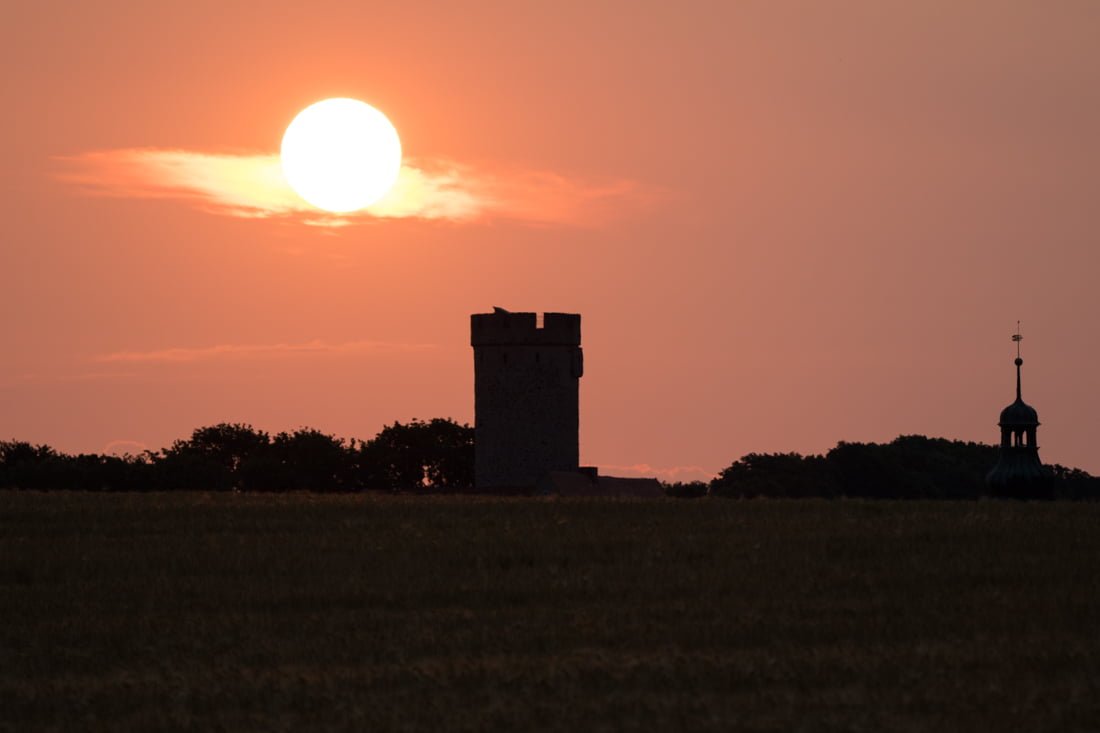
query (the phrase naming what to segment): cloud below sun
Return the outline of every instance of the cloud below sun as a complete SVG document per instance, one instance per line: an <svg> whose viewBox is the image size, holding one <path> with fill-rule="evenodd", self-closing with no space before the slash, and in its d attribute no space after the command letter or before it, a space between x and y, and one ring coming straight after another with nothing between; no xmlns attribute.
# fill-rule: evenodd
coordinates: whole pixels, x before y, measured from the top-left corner
<svg viewBox="0 0 1100 733"><path fill-rule="evenodd" d="M88 152L56 159L63 165L57 177L91 194L129 198L179 199L211 213L247 218L284 218L316 226L339 227L370 219L408 218L465 222L499 218L546 224L584 225L598 222L657 198L655 190L624 178L601 183L582 182L544 171L491 171L442 159L414 159L403 162L395 186L377 203L352 213L331 214L315 208L299 196L286 181L278 154L207 153L175 149L130 148Z"/></svg>

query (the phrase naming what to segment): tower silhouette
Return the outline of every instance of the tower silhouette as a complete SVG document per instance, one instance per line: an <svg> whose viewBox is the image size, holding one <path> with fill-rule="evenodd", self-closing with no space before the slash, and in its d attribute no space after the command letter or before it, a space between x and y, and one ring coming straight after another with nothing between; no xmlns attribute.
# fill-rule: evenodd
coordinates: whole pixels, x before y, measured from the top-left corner
<svg viewBox="0 0 1100 733"><path fill-rule="evenodd" d="M1016 400L1001 411L999 422L1001 435L999 460L985 480L993 495L1009 497L1031 497L1042 495L1048 475L1038 456L1037 431L1039 424L1037 411L1022 400L1020 343L1022 339L1018 326L1017 331L1012 340L1017 344L1016 371Z"/></svg>
<svg viewBox="0 0 1100 733"><path fill-rule="evenodd" d="M550 471L577 471L579 462L579 380L583 372L579 314L545 313L541 319L533 312L515 313L497 307L492 314L471 314L471 342L474 351L475 391L475 486L480 489L531 489Z"/></svg>

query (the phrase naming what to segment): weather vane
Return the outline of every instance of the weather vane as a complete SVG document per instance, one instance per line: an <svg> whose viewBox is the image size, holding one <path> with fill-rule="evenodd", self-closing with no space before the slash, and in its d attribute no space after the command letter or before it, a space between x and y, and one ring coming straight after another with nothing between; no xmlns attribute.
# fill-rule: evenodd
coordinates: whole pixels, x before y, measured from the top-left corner
<svg viewBox="0 0 1100 733"><path fill-rule="evenodd" d="M1017 331L1012 337L1013 342L1015 342L1017 346L1017 358L1020 359L1020 343L1023 337L1020 332L1020 322L1018 319L1017 324Z"/></svg>

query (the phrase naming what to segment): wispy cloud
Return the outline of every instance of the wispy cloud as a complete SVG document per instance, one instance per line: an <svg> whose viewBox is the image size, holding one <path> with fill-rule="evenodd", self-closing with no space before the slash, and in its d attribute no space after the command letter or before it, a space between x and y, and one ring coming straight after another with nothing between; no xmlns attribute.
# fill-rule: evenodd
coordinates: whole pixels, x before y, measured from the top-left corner
<svg viewBox="0 0 1100 733"><path fill-rule="evenodd" d="M101 381L112 381L129 379L139 376L136 372L128 371L89 371L69 373L62 372L60 373L47 370L39 373L28 373L18 374L6 379L0 377L0 388L18 387L33 384L62 384Z"/></svg>
<svg viewBox="0 0 1100 733"><path fill-rule="evenodd" d="M442 159L405 161L396 184L382 200L358 213L335 215L318 210L299 197L285 181L277 154L234 154L165 149L132 148L90 152L57 158L62 167L57 176L91 194L121 197L179 199L213 213L249 218L281 217L316 226L339 227L372 218L413 218L461 222L493 218L507 218L534 222L584 225L658 199L659 190L625 179L600 182L579 181L546 171L490 170Z"/></svg>
<svg viewBox="0 0 1100 733"><path fill-rule="evenodd" d="M692 465L685 466L657 467L644 463L630 465L599 465L600 472L609 475L618 475L626 477L655 477L665 482L709 481L714 478L715 474L701 467Z"/></svg>
<svg viewBox="0 0 1100 733"><path fill-rule="evenodd" d="M121 439L108 442L103 449L102 453L107 455L122 456L138 456L147 450L147 446L143 442L132 440Z"/></svg>
<svg viewBox="0 0 1100 733"><path fill-rule="evenodd" d="M432 344L413 344L371 341L355 341L339 343L329 343L318 340L300 343L254 344L225 344L206 347L177 347L146 351L120 351L97 356L94 360L103 363L123 363L132 364L155 363L186 363L217 360L236 360L284 358L298 355L368 353L420 350L434 348Z"/></svg>

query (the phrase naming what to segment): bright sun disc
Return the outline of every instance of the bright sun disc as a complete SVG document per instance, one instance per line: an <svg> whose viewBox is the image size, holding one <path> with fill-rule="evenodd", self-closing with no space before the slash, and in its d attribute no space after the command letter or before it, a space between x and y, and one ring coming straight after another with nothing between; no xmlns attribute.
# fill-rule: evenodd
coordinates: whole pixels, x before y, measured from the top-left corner
<svg viewBox="0 0 1100 733"><path fill-rule="evenodd" d="M401 166L401 144L396 130L383 113L363 102L347 98L331 98L316 103L302 110L289 125L282 140L281 153L282 168L287 182L301 197L314 206L335 213L351 212L366 207L382 198L396 182Z"/></svg>

